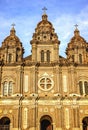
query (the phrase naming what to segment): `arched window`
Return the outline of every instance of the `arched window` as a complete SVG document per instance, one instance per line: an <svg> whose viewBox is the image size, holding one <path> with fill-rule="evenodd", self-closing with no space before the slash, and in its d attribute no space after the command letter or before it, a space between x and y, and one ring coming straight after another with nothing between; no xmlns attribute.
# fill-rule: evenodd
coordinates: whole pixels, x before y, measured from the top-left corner
<svg viewBox="0 0 88 130"><path fill-rule="evenodd" d="M79 86L80 94L83 95L88 95L88 81L79 81Z"/></svg>
<svg viewBox="0 0 88 130"><path fill-rule="evenodd" d="M2 117L0 120L0 130L10 130L10 119L7 117Z"/></svg>
<svg viewBox="0 0 88 130"><path fill-rule="evenodd" d="M72 55L72 60L74 63L74 55Z"/></svg>
<svg viewBox="0 0 88 130"><path fill-rule="evenodd" d="M88 82L86 80L84 83L85 90L85 94L88 95Z"/></svg>
<svg viewBox="0 0 88 130"><path fill-rule="evenodd" d="M12 54L8 54L8 62L11 63L12 59Z"/></svg>
<svg viewBox="0 0 88 130"><path fill-rule="evenodd" d="M51 51L47 50L47 62L50 62L50 52Z"/></svg>
<svg viewBox="0 0 88 130"><path fill-rule="evenodd" d="M41 62L44 62L44 50L42 50L41 53Z"/></svg>
<svg viewBox="0 0 88 130"><path fill-rule="evenodd" d="M18 60L18 53L16 56L16 63Z"/></svg>
<svg viewBox="0 0 88 130"><path fill-rule="evenodd" d="M13 82L11 81L7 82L6 80L3 84L3 96L9 96L7 95L11 96L12 94L13 86Z"/></svg>
<svg viewBox="0 0 88 130"><path fill-rule="evenodd" d="M8 92L8 83L5 81L3 85L3 95L6 96Z"/></svg>
<svg viewBox="0 0 88 130"><path fill-rule="evenodd" d="M50 116L46 115L42 116L44 117L41 117L40 122L40 130L53 130L52 119Z"/></svg>
<svg viewBox="0 0 88 130"><path fill-rule="evenodd" d="M79 63L82 63L82 54L79 54Z"/></svg>

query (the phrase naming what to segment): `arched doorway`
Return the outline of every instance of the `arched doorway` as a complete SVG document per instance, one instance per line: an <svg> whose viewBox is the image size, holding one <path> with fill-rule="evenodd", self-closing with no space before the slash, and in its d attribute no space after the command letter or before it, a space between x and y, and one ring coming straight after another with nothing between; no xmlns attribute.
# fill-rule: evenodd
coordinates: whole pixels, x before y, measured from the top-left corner
<svg viewBox="0 0 88 130"><path fill-rule="evenodd" d="M0 130L10 130L10 119L7 117L2 117L0 120Z"/></svg>
<svg viewBox="0 0 88 130"><path fill-rule="evenodd" d="M82 122L83 124L83 130L88 130L88 117L84 117L86 118L83 118Z"/></svg>
<svg viewBox="0 0 88 130"><path fill-rule="evenodd" d="M53 130L52 122L52 118L50 116L46 115L44 116L40 119L40 130Z"/></svg>

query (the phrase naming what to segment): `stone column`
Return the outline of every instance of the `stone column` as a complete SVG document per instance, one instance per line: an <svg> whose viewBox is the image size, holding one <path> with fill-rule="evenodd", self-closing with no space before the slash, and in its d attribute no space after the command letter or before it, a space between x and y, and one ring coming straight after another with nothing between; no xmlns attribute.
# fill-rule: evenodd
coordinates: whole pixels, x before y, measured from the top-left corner
<svg viewBox="0 0 88 130"><path fill-rule="evenodd" d="M60 80L59 85L59 91L62 95L63 92L62 89L62 67L60 65L59 72L59 82Z"/></svg>
<svg viewBox="0 0 88 130"><path fill-rule="evenodd" d="M63 128L62 127L62 119L61 115L62 115L61 105L59 103L56 109L57 110L56 117L57 121L56 119L56 125L57 129Z"/></svg>
<svg viewBox="0 0 88 130"><path fill-rule="evenodd" d="M81 123L80 126L80 130L83 130L83 123Z"/></svg>
<svg viewBox="0 0 88 130"><path fill-rule="evenodd" d="M31 86L31 93L35 93L35 67L34 65L32 69L31 67L31 80L30 78Z"/></svg>
<svg viewBox="0 0 88 130"><path fill-rule="evenodd" d="M59 83L59 69L58 65L54 67L54 75L55 79L54 80L55 92L56 93L60 92Z"/></svg>
<svg viewBox="0 0 88 130"><path fill-rule="evenodd" d="M63 92L66 93L68 92L67 79L67 75L63 75Z"/></svg>
<svg viewBox="0 0 88 130"><path fill-rule="evenodd" d="M10 129L12 130L12 123L10 123Z"/></svg>
<svg viewBox="0 0 88 130"><path fill-rule="evenodd" d="M51 124L53 128L53 130L56 130L56 126L54 122Z"/></svg>
<svg viewBox="0 0 88 130"><path fill-rule="evenodd" d="M54 45L54 58L55 60L53 61L58 62L59 60L59 55L58 57L59 53L58 55L59 49L58 43L57 43L55 44Z"/></svg>
<svg viewBox="0 0 88 130"><path fill-rule="evenodd" d="M74 92L78 93L79 92L79 88L77 84L78 80L77 82L77 75L76 66L74 69Z"/></svg>
<svg viewBox="0 0 88 130"><path fill-rule="evenodd" d="M35 69L35 93L38 93L38 66L36 66Z"/></svg>
<svg viewBox="0 0 88 130"><path fill-rule="evenodd" d="M69 115L69 109L67 108L65 108L65 128L68 129L70 128L70 124Z"/></svg>
<svg viewBox="0 0 88 130"><path fill-rule="evenodd" d="M2 90L1 91L2 81L2 64L0 67L0 95L3 93L1 92Z"/></svg>
<svg viewBox="0 0 88 130"><path fill-rule="evenodd" d="M40 123L37 124L37 129L35 130L40 130Z"/></svg>
<svg viewBox="0 0 88 130"><path fill-rule="evenodd" d="M38 78L38 70L37 66L33 66L33 68L31 68L31 93L37 93L38 90L37 86Z"/></svg>
<svg viewBox="0 0 88 130"><path fill-rule="evenodd" d="M74 122L74 126L75 128L79 128L79 112L77 107L74 107L73 110Z"/></svg>
<svg viewBox="0 0 88 130"><path fill-rule="evenodd" d="M23 128L26 129L28 126L28 108L23 108L23 119L22 117L23 121L22 119L23 124Z"/></svg>
<svg viewBox="0 0 88 130"><path fill-rule="evenodd" d="M78 50L75 48L74 52L75 51L74 57L76 58L74 60L77 64L78 62L78 57L79 59L78 54L77 50L78 52Z"/></svg>
<svg viewBox="0 0 88 130"><path fill-rule="evenodd" d="M17 75L17 88L16 92L20 93L20 88L21 84L20 77L20 73L21 69L19 65L17 68L17 73L16 71Z"/></svg>
<svg viewBox="0 0 88 130"><path fill-rule="evenodd" d="M6 64L8 60L8 48L6 46L5 51L5 57L4 60Z"/></svg>
<svg viewBox="0 0 88 130"><path fill-rule="evenodd" d="M23 94L23 86L24 78L23 80L24 76L24 67L22 66L18 66L17 69L17 88L16 92L20 92L18 93Z"/></svg>
<svg viewBox="0 0 88 130"><path fill-rule="evenodd" d="M36 43L33 43L32 46L32 61L36 62L37 58L37 48Z"/></svg>
<svg viewBox="0 0 88 130"><path fill-rule="evenodd" d="M69 93L74 93L74 85L75 87L74 80L74 67L72 66L70 66L69 71L69 81L68 79L69 83Z"/></svg>

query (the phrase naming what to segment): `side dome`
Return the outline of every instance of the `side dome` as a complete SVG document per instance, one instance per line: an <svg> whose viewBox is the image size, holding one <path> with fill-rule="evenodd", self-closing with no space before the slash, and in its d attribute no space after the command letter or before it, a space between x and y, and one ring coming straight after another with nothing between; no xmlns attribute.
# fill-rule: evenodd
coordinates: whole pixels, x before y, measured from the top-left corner
<svg viewBox="0 0 88 130"><path fill-rule="evenodd" d="M88 44L85 39L81 36L80 37L80 32L76 26L76 28L74 32L74 36L73 36L68 44L66 51L67 57L67 59L71 62L78 64L87 64L88 62Z"/></svg>
<svg viewBox="0 0 88 130"><path fill-rule="evenodd" d="M20 41L20 40L16 35L15 33L17 32L15 30L13 26L12 29L10 31L10 35L6 37L2 43L2 45L0 49L0 56L2 61L3 59L4 64L8 64L22 62L23 59L24 49L21 42Z"/></svg>
<svg viewBox="0 0 88 130"><path fill-rule="evenodd" d="M77 27L74 32L74 36L73 36L68 44L66 51L66 54L68 54L68 51L72 49L72 50L76 48L81 48L88 47L88 45L85 39L81 36L80 37L80 32Z"/></svg>
<svg viewBox="0 0 88 130"><path fill-rule="evenodd" d="M80 42L86 42L84 38L80 36L80 33L78 29L76 28L74 32L74 35L71 39L72 44L74 41L74 45L76 41L77 43L77 41Z"/></svg>
<svg viewBox="0 0 88 130"><path fill-rule="evenodd" d="M13 26L12 29L10 31L10 35L6 37L2 43L2 47L9 46L7 47L14 46L22 46L22 43L21 43L19 38L16 36L16 32Z"/></svg>

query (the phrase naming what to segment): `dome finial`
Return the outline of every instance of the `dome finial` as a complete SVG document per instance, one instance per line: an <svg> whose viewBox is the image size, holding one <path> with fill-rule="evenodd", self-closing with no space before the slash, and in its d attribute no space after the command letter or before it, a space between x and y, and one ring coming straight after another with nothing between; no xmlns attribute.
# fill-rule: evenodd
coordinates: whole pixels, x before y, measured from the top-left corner
<svg viewBox="0 0 88 130"><path fill-rule="evenodd" d="M47 8L45 6L42 10L44 11L44 14L46 14L46 12Z"/></svg>
<svg viewBox="0 0 88 130"><path fill-rule="evenodd" d="M13 24L15 23L11 24L12 28L14 28L15 24Z"/></svg>
<svg viewBox="0 0 88 130"><path fill-rule="evenodd" d="M10 35L15 35L15 31L16 32L14 28L15 24L13 24L15 23L11 24L12 28L10 31Z"/></svg>
<svg viewBox="0 0 88 130"><path fill-rule="evenodd" d="M78 25L77 24L73 26L75 26L74 36L75 34L75 36L79 36L79 34Z"/></svg>
<svg viewBox="0 0 88 130"><path fill-rule="evenodd" d="M42 9L44 12L42 16L42 20L44 21L47 21L47 17L46 12L47 8L45 7Z"/></svg>
<svg viewBox="0 0 88 130"><path fill-rule="evenodd" d="M78 28L78 25L77 24L74 25L77 31Z"/></svg>

